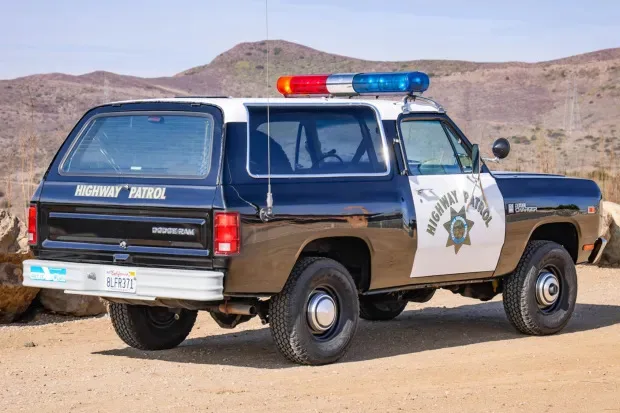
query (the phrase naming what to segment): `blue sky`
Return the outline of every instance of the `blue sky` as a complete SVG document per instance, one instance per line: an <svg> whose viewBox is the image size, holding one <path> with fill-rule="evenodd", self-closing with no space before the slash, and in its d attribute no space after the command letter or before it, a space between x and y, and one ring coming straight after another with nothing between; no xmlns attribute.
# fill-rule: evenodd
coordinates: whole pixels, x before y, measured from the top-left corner
<svg viewBox="0 0 620 413"><path fill-rule="evenodd" d="M620 0L521 0L517 1L491 0L454 0L428 1L406 0L269 0L269 38L298 42L324 51L373 60L458 59L481 61L542 61L612 47L620 47ZM263 40L266 36L264 0L54 0L0 0L0 80L37 73L58 72L78 74L99 70L142 76L167 76L207 62L239 42Z"/></svg>

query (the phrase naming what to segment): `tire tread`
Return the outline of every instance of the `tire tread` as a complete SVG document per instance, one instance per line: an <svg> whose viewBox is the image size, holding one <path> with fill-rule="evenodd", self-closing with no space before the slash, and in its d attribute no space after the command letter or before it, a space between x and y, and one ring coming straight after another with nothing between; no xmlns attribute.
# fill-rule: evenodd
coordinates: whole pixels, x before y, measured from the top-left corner
<svg viewBox="0 0 620 413"><path fill-rule="evenodd" d="M137 322L146 322L146 320L140 319L136 311L138 306L134 306L126 304L110 303L109 308L109 314L115 331L121 340L131 347L141 350L147 351L169 349L178 346L189 335L197 317L197 311L182 310L182 317L185 317L177 327L182 329L171 333L169 337L155 337L151 334L145 333L143 325L138 325Z"/></svg>
<svg viewBox="0 0 620 413"><path fill-rule="evenodd" d="M506 277L504 283L503 302L504 308L510 322L516 329L525 334L534 335L545 335L544 331L536 324L531 315L527 309L528 292L524 287L532 262L533 256L538 250L546 245L553 245L559 248L564 248L555 242L543 240L535 240L528 243L515 271L510 276Z"/></svg>
<svg viewBox="0 0 620 413"><path fill-rule="evenodd" d="M269 308L270 326L271 333L277 347L284 356L290 361L304 365L314 365L319 364L308 353L302 341L294 329L290 329L294 322L292 318L295 303L291 299L299 278L306 269L313 264L320 261L328 262L332 265L339 268L345 275L349 273L343 265L333 259L321 257L304 257L299 260L294 267L282 291L277 295L271 298Z"/></svg>

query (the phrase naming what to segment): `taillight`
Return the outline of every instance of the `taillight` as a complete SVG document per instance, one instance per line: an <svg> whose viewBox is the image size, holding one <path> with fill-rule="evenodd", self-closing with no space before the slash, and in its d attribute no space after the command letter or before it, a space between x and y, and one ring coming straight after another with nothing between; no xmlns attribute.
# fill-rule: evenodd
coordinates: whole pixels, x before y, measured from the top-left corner
<svg viewBox="0 0 620 413"><path fill-rule="evenodd" d="M37 206L31 205L28 211L28 244L33 245L37 245Z"/></svg>
<svg viewBox="0 0 620 413"><path fill-rule="evenodd" d="M235 212L216 212L214 219L214 255L229 255L238 254L240 251L240 220L239 213Z"/></svg>

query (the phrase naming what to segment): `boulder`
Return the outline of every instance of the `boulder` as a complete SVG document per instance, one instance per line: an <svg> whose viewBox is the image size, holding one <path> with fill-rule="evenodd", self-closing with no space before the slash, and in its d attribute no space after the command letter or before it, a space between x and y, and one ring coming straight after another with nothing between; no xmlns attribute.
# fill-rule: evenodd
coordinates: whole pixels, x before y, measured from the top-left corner
<svg viewBox="0 0 620 413"><path fill-rule="evenodd" d="M602 208L602 217L599 229L599 234L607 239L608 243L603 253L600 261L598 265L606 267L620 267L620 205L604 200Z"/></svg>
<svg viewBox="0 0 620 413"><path fill-rule="evenodd" d="M61 290L56 290L42 289L39 295L39 300L43 307L47 310L58 314L82 317L87 316L94 316L106 313L106 307L103 301L97 297L68 294L66 294Z"/></svg>
<svg viewBox="0 0 620 413"><path fill-rule="evenodd" d="M38 289L22 286L23 277L22 270L22 262L30 257L27 244L27 230L25 225L16 217L4 210L0 210L0 323L8 323L12 322L27 310L39 291Z"/></svg>

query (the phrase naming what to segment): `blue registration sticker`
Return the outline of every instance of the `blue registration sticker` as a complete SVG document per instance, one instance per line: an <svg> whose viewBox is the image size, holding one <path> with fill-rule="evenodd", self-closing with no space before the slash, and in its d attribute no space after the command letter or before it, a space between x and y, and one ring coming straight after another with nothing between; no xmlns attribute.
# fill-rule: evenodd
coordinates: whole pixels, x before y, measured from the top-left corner
<svg viewBox="0 0 620 413"><path fill-rule="evenodd" d="M44 266L40 266L32 265L30 268L30 272L29 276L31 280L40 281L44 281L66 283L66 268L50 267Z"/></svg>

